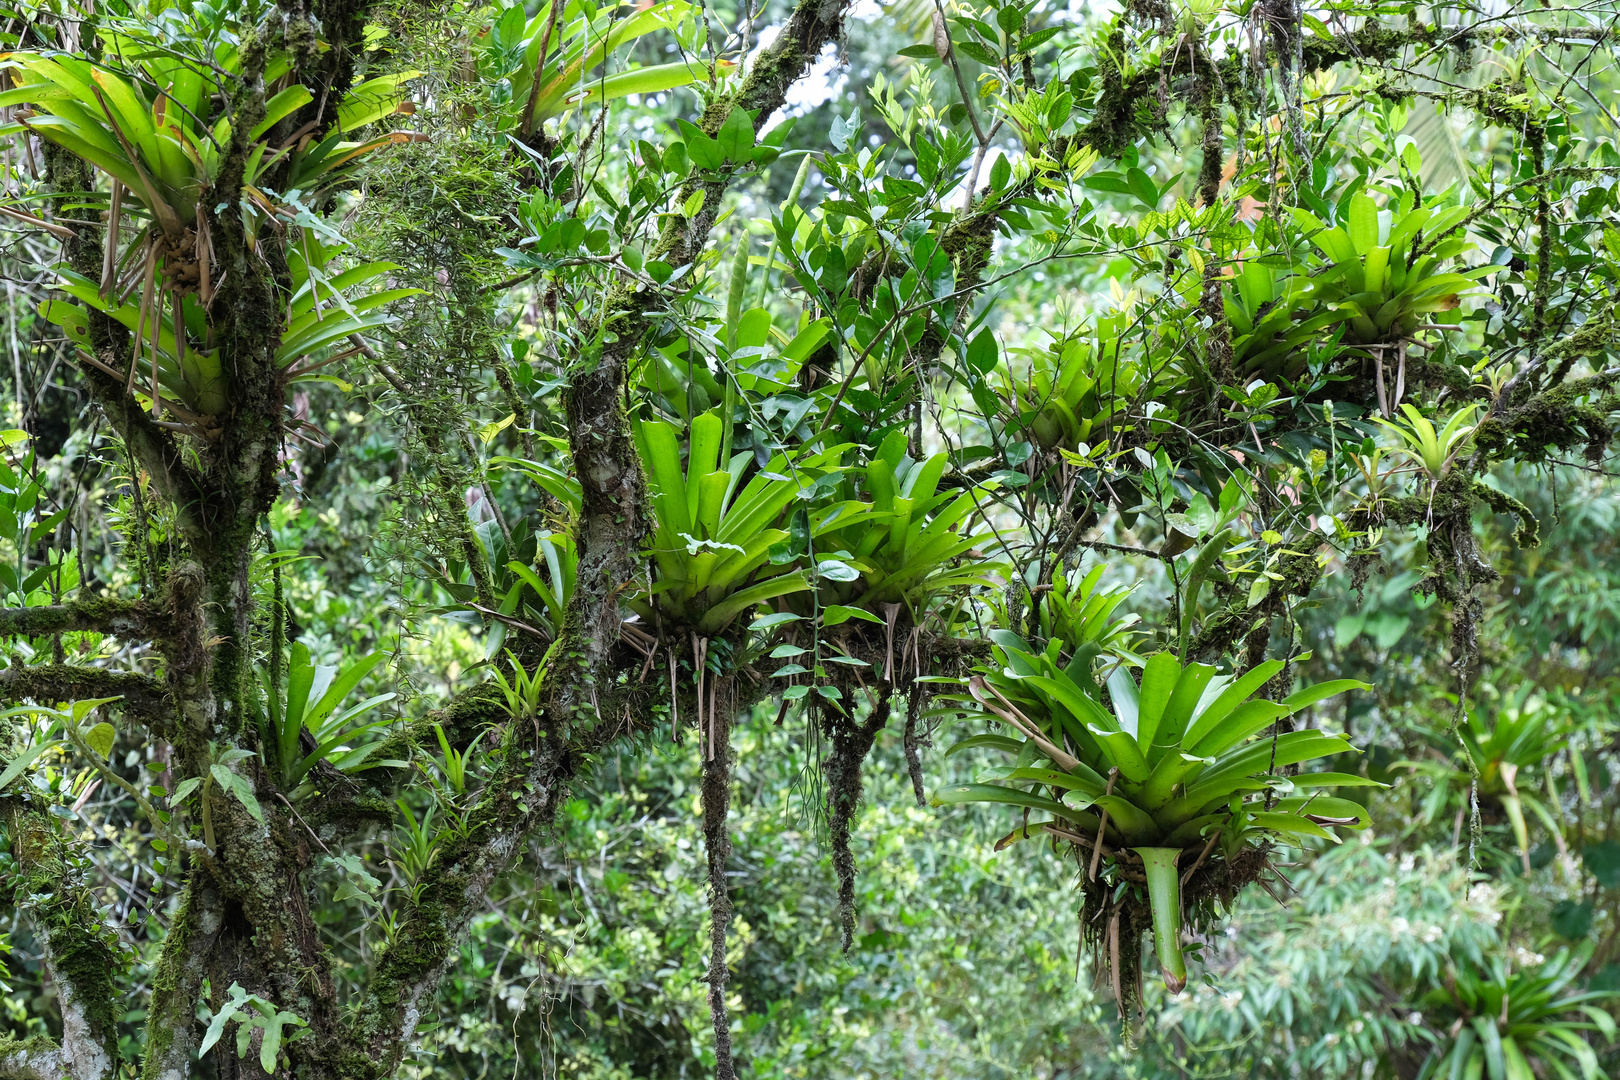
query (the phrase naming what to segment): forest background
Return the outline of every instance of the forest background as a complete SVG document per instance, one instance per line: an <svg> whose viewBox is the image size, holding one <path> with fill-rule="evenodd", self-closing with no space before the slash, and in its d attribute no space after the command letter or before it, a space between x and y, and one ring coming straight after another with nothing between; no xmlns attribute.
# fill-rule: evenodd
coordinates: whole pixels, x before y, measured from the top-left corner
<svg viewBox="0 0 1620 1080"><path fill-rule="evenodd" d="M806 641L776 645L770 609L831 629L862 601L826 591L810 610L763 592L725 627L762 687L731 718L726 1022L738 1075L764 1077L1616 1076L1620 941L1620 490L1611 453L1620 206L1613 4L1008 4L856 3L773 114L795 122L746 141L754 166L661 194L660 213L714 227L687 270L628 224L648 175L701 173L697 123L736 162L706 108L784 40L791 4L656 6L667 21L573 70L578 83L697 57L685 75L557 101L544 125L523 110L522 52L549 30L544 7L392 4L320 6L323 43L348 19L350 81L386 96L374 143L307 194L263 184L261 234L307 282L386 260L389 289L375 306L324 299L345 333L311 347L287 382L272 496L251 524L251 640L268 702L343 671L337 772L404 777L340 845L296 783L210 797L288 830L340 1002L359 999L500 766L489 753L523 723L526 679L563 628L580 495L570 484L568 385L618 283L669 290L672 321L616 393L689 439L707 413L755 471L835 430L866 450L894 431L917 460L944 453L948 491L978 491L987 505L899 620L873 603L841 620L870 624L869 682L933 611L944 634L981 643L926 674L957 682L990 657L983 626L1035 626L1043 588L1106 599L1104 644L1132 670L1165 646L1242 671L1274 656L1298 684L1360 680L1310 719L1350 738L1350 831L1274 849L1275 868L1189 941L1196 958L1185 990L1166 991L1148 947L1138 1015L1121 1025L1117 991L1082 940L1078 863L1051 843L998 844L1029 812L937 794L1003 776L983 742L987 713L933 683L875 738L855 789L852 880L835 872L838 726L824 717L841 685L858 722L891 707L846 676L786 669ZM142 625L29 619L101 596L161 609L193 542L130 441L151 402L119 412L61 302L97 309L94 273L64 292L77 222L115 219L117 180L64 185L23 92L6 99L0 585L7 593L6 874L3 1056L64 1040L62 984L47 969L18 815L46 806L71 879L99 914L113 983L109 1076L151 1059L153 992L187 875L210 872L200 807L187 858L155 838L183 766L133 701L178 668ZM689 653L646 651L663 702L600 746L468 917L395 1070L400 1076L670 1078L714 1073L712 842L702 796L716 737ZM1255 301L1234 285L1259 258L1219 228L1299 253L1310 229L1271 211L1285 202L1344 220L1357 179L1380 198L1472 207L1458 269L1488 267L1391 338L1300 318L1301 337L1236 341L1237 381L1155 380L1153 350L1209 353L1209 295L1232 322L1290 309L1293 293ZM880 192L907 243L973 217L1015 185L931 362L850 318L841 354L792 347L847 294L868 320L888 265L817 248L812 220L846 239L881 231ZM64 4L0 5L4 47L84 53L97 32L178 43L303 23L304 4ZM236 1023L196 1074L231 1071L312 1016L232 1013L217 969L190 1023L196 1040ZM1106 358L1110 340L1143 343L1132 391L1043 414L1072 341ZM1163 411L1207 391L1225 425L1203 445L1259 480L1200 485ZM1490 455L1473 442L1525 374L1552 369L1569 392ZM819 562L786 515L772 563L842 583L859 570ZM460 732L444 710L500 684L513 722ZM1213 146L1193 59L1234 58ZM218 445L211 409L192 398L169 407L177 447ZM1473 1018L1497 1013L1527 1051L1470 1056ZM574 5L555 24L585 40L642 9ZM154 680L55 690L70 665ZM267 1056L269 1072L308 1070L313 1036ZM1203 608L1186 575L1203 556L1225 580ZM640 594L622 613L658 627L671 592ZM739 315L757 307L777 326L749 356ZM612 240L566 238L587 197ZM1465 462L1484 490L1455 504L1444 479ZM680 346L700 329L718 360L695 373ZM1032 198L1047 152L1059 214ZM746 365L770 353L795 368L778 382ZM289 760L244 736L267 775ZM1098 496L1084 514L1067 506L1077 478ZM1260 613L1220 641L1218 613Z"/></svg>

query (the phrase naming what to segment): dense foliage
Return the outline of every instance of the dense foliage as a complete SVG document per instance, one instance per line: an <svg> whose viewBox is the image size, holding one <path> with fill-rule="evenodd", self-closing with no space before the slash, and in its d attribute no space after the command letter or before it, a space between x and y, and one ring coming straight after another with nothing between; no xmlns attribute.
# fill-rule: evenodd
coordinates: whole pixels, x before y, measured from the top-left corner
<svg viewBox="0 0 1620 1080"><path fill-rule="evenodd" d="M49 0L0 6L0 248L9 367L0 466L0 898L10 910L0 1077L514 1077L1352 1077L1591 1080L1620 1071L1620 564L1612 444L1620 414L1620 177L1612 5L1133 0L1122 5L571 0L420 5L397 0Z"/></svg>

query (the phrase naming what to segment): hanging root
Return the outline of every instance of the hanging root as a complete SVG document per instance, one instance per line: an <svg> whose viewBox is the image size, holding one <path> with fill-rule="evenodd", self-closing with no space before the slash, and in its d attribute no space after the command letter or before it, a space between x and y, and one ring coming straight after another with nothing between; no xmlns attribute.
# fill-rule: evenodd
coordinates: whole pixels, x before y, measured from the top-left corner
<svg viewBox="0 0 1620 1080"><path fill-rule="evenodd" d="M852 717L830 711L825 715L832 749L823 765L827 787L827 804L835 870L838 880L838 916L841 928L842 948L846 952L852 948L855 920L855 863L851 848L852 823L862 795L861 766L888 720L892 709L893 684L886 683L865 724L856 724Z"/></svg>
<svg viewBox="0 0 1620 1080"><path fill-rule="evenodd" d="M711 953L707 976L709 1005L714 1032L716 1061L715 1080L735 1080L726 997L729 975L726 957L727 933L732 912L726 881L726 867L731 849L726 823L731 793L733 757L729 736L731 717L727 710L714 709L710 720L708 752L704 756L701 787L705 844L707 853L708 899L711 916Z"/></svg>
<svg viewBox="0 0 1620 1080"><path fill-rule="evenodd" d="M927 702L924 684L913 682L908 695L903 741L908 772L918 807L927 807L919 749L925 736L918 736L918 721Z"/></svg>

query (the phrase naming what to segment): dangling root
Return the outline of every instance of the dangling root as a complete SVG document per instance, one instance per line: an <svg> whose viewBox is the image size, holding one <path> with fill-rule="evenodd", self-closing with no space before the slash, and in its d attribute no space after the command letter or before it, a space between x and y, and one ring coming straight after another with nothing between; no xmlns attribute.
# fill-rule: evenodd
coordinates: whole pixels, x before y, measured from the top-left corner
<svg viewBox="0 0 1620 1080"><path fill-rule="evenodd" d="M831 712L825 714L832 750L823 764L827 785L827 803L835 872L838 879L838 916L841 928L843 950L847 952L852 947L855 922L855 863L851 848L852 822L862 795L860 768L873 746L877 736L886 725L892 710L893 685L885 683L866 723L857 725L851 717Z"/></svg>
<svg viewBox="0 0 1620 1080"><path fill-rule="evenodd" d="M918 733L918 722L926 701L925 684L913 682L908 695L904 727L903 742L907 768L918 807L927 807L919 749L923 739Z"/></svg>
<svg viewBox="0 0 1620 1080"><path fill-rule="evenodd" d="M726 957L727 934L732 911L726 880L726 867L731 849L726 823L732 784L732 749L729 737L731 718L728 711L716 708L712 710L709 729L710 739L703 763L701 789L708 878L708 900L711 916L711 953L707 976L708 996L715 1041L716 1080L735 1080L726 998L729 975Z"/></svg>

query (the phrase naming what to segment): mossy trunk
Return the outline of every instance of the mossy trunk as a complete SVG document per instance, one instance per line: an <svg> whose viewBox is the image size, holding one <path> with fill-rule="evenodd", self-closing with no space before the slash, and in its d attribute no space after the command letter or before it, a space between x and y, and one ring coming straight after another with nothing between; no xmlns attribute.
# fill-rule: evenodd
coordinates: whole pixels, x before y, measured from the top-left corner
<svg viewBox="0 0 1620 1080"><path fill-rule="evenodd" d="M14 902L26 915L40 952L42 965L55 986L62 1024L61 1069L74 1080L113 1080L121 1061L117 1031L118 997L115 981L123 966L114 945L117 933L102 922L94 894L75 867L85 860L61 821L28 797L5 800L4 816L18 873Z"/></svg>

